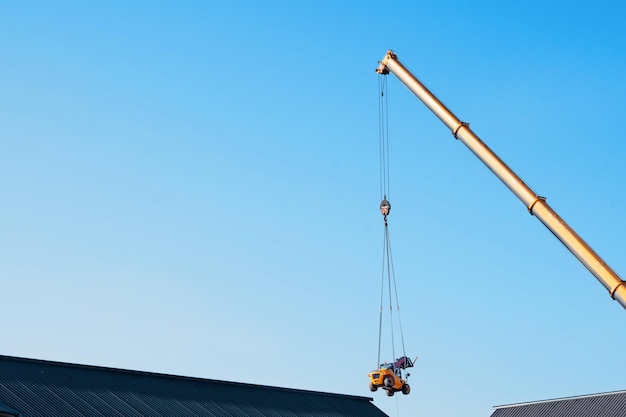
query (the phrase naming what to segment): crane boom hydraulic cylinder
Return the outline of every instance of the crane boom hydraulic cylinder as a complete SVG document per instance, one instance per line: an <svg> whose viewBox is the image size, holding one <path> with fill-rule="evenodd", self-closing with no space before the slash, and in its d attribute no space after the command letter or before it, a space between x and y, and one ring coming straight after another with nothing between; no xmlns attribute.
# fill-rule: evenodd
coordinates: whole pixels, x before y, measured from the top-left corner
<svg viewBox="0 0 626 417"><path fill-rule="evenodd" d="M564 245L602 284L608 290L611 297L616 300L622 307L626 308L626 284L574 230L565 223L547 203L545 198L537 195L469 128L469 124L461 121L448 109L404 66L399 61L395 53L389 50L376 71L381 74L392 73L450 129L455 137L466 145L524 204L532 215L538 218Z"/></svg>

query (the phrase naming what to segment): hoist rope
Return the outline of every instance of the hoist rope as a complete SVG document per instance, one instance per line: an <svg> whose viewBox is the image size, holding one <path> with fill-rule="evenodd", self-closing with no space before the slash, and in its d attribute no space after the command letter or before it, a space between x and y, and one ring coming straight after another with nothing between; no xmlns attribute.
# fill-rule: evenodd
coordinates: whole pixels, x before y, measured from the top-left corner
<svg viewBox="0 0 626 417"><path fill-rule="evenodd" d="M383 310L384 285L385 281L384 280L384 269L385 265L383 263L383 271L381 275L381 285L380 298L379 321L378 344L378 356L376 366L377 368L381 363L380 359L382 334ZM384 258L384 252L383 255Z"/></svg>
<svg viewBox="0 0 626 417"><path fill-rule="evenodd" d="M381 200L389 198L389 154L388 131L388 102L386 93L387 79L386 75L379 75L378 80L379 115L379 132L380 162L380 196Z"/></svg>
<svg viewBox="0 0 626 417"><path fill-rule="evenodd" d="M392 285L392 281L391 277L394 277L393 283L395 288L395 275L393 270L393 266L391 254L391 248L390 244L388 226L385 220L385 235L384 239L385 243L386 268L389 300L389 308L390 330L391 338L392 356L391 360L395 359L395 340L394 336L393 313ZM385 262L383 259L383 265ZM384 275L383 278L384 281Z"/></svg>
<svg viewBox="0 0 626 417"><path fill-rule="evenodd" d="M400 309L399 300L394 270L393 269L393 261L391 255L391 249L389 249L389 256L391 267L391 271L393 280L393 284L396 301L396 307L398 318L398 324L400 332L403 356L406 356L405 349L403 334L402 321L401 323ZM395 357L395 350L394 352L394 359Z"/></svg>
<svg viewBox="0 0 626 417"><path fill-rule="evenodd" d="M389 196L389 157L388 124L388 104L386 92L386 77L380 74L378 83L379 109L379 135L380 157L380 192L382 201L380 206L384 219L384 235L383 256L381 280L380 312L379 323L378 357L377 366L381 364L380 356L381 352L383 321L383 308L385 289L385 282L387 285L387 291L389 299L390 332L391 340L392 356L391 361L395 360L395 346L393 312L393 295L395 295L396 308L398 312L398 320L402 346L403 356L406 356L405 352L402 326L400 316L397 287L393 262L387 217L389 213L390 207L388 200Z"/></svg>

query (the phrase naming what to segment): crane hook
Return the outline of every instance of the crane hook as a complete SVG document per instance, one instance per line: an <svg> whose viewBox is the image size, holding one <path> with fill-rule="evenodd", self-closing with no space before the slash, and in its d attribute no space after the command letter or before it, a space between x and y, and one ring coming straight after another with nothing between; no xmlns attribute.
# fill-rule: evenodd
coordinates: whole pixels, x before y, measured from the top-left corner
<svg viewBox="0 0 626 417"><path fill-rule="evenodd" d="M385 198L381 201L380 206L380 210L382 215L386 218L386 216L390 213L390 209L391 207L389 201Z"/></svg>

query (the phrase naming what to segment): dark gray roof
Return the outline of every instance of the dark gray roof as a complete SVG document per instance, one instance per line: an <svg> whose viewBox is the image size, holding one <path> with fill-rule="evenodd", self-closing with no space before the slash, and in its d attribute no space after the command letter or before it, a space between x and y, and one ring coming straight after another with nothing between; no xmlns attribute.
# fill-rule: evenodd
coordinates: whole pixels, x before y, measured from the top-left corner
<svg viewBox="0 0 626 417"><path fill-rule="evenodd" d="M371 403L372 398L265 386L126 370L12 357L0 355L0 417L4 406L7 412L19 411L22 417L48 417L52 416L75 417L124 417L128 416L171 417L249 416L260 417L300 416L313 417L321 416L340 417L348 416L379 417L387 416Z"/></svg>
<svg viewBox="0 0 626 417"><path fill-rule="evenodd" d="M626 391L611 392L566 398L507 405L497 406L491 417L626 417Z"/></svg>

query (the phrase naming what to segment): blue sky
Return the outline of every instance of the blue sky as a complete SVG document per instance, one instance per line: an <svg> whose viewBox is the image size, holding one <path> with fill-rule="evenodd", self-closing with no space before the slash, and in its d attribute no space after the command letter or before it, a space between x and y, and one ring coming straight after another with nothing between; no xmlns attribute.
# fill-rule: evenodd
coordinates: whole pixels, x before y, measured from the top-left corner
<svg viewBox="0 0 626 417"><path fill-rule="evenodd" d="M626 103L626 32L623 27L626 9L622 2L374 2L134 1L86 2L2 1L0 5L0 187L0 267L4 309L2 354L372 397L376 405L391 415L488 417L494 405L626 389L624 311L595 279L507 189L396 79L388 79L391 201L390 230L407 355L420 357L409 379L413 393L392 398L367 390L367 373L376 365L382 230L379 201L377 64L389 49L540 195L622 276L626 270L623 114Z"/></svg>

